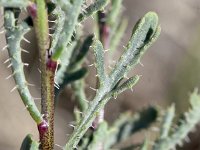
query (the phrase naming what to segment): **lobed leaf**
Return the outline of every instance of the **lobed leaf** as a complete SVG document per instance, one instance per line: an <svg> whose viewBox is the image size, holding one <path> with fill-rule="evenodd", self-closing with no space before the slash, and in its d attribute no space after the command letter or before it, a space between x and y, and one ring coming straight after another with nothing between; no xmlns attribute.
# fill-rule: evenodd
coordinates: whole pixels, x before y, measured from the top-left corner
<svg viewBox="0 0 200 150"><path fill-rule="evenodd" d="M131 38L128 44L127 49L124 53L121 58L118 62L113 70L108 77L104 80L102 85L97 91L96 95L92 101L90 102L88 107L86 111L84 112L83 116L76 127L75 126L74 131L65 147L66 150L68 150L71 148L75 148L78 143L80 139L91 125L93 121L98 113L113 96L113 89L116 85L126 74L132 68L138 63L141 57L147 49L148 48L153 44L157 38L160 32L160 28L158 24L158 18L157 14L153 12L149 12L138 22L133 31L132 37ZM97 40L93 46L93 47L97 47L101 45L100 44ZM95 62L100 64L97 64L102 67L100 61ZM99 51L102 52L102 51L99 47Z"/></svg>

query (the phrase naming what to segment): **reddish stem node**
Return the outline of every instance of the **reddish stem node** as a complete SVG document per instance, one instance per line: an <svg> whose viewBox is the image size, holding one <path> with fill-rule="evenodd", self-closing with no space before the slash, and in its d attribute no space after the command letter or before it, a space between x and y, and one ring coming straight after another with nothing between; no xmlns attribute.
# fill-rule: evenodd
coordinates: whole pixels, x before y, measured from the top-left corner
<svg viewBox="0 0 200 150"><path fill-rule="evenodd" d="M37 17L37 5L35 3L31 3L27 8L28 12L33 19Z"/></svg>
<svg viewBox="0 0 200 150"><path fill-rule="evenodd" d="M44 120L42 120L44 121L39 124L38 125L38 130L40 135L40 139L42 139L47 131L48 131L48 127L49 127L48 123Z"/></svg>
<svg viewBox="0 0 200 150"><path fill-rule="evenodd" d="M49 57L46 64L47 66L46 65L47 69L53 72L55 72L57 68L57 61L54 61L50 58Z"/></svg>

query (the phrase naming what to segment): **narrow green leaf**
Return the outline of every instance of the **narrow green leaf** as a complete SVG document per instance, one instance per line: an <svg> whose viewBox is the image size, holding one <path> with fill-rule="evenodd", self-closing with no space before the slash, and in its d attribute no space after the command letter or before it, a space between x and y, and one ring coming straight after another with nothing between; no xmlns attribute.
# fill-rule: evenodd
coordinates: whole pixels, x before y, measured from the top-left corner
<svg viewBox="0 0 200 150"><path fill-rule="evenodd" d="M93 42L93 43L92 47L94 51L95 59L96 57L96 62L95 66L97 70L97 74L99 79L100 85L101 87L103 83L106 79L105 69L104 64L104 50L103 46L100 41L96 40Z"/></svg>
<svg viewBox="0 0 200 150"><path fill-rule="evenodd" d="M98 0L92 4L85 9L83 13L79 15L79 19L78 17L79 22L83 21L90 16L91 16L97 12L97 11L101 10L108 4L109 0Z"/></svg>
<svg viewBox="0 0 200 150"><path fill-rule="evenodd" d="M77 80L81 80L80 79L85 77L87 74L88 73L87 68L82 68L74 72L67 74L66 72L65 77L63 83L64 85L65 83L65 85L75 81Z"/></svg>
<svg viewBox="0 0 200 150"><path fill-rule="evenodd" d="M28 134L24 139L22 144L20 150L38 150L39 148L39 143L38 142L33 140L32 135Z"/></svg>
<svg viewBox="0 0 200 150"><path fill-rule="evenodd" d="M30 5L30 1L28 0L0 0L0 6L6 7L19 8L26 8L28 5L29 3Z"/></svg>
<svg viewBox="0 0 200 150"><path fill-rule="evenodd" d="M137 132L138 132L143 129L147 129L157 118L158 114L158 110L157 109L153 107L148 107L150 108L145 109L140 112L135 114L131 114L130 112L124 113L116 120L110 129L110 133L108 137L109 140L105 140L108 142L104 143L107 145L107 149L108 148L114 145L127 139L132 135Z"/></svg>
<svg viewBox="0 0 200 150"><path fill-rule="evenodd" d="M65 77L65 73L66 73L70 64L70 60L73 54L73 52L77 44L77 42L75 41L73 41L72 44L67 47L63 53L60 59L60 62L59 67L56 73L55 78L55 82L58 84L62 84Z"/></svg>
<svg viewBox="0 0 200 150"><path fill-rule="evenodd" d="M111 92L114 98L116 98L116 96L120 94L125 91L125 90L130 89L138 82L140 77L137 75L135 76L130 78L121 85L117 87L113 90Z"/></svg>
<svg viewBox="0 0 200 150"><path fill-rule="evenodd" d="M81 7L83 3L83 0L73 0L73 3L71 4L68 3L70 2L60 0L56 2L61 8L65 13L65 19L63 28L60 35L57 43L54 49L50 50L53 52L52 58L55 60L58 60L67 46L70 41L74 31L75 31L75 28L78 23L78 17L81 11Z"/></svg>
<svg viewBox="0 0 200 150"><path fill-rule="evenodd" d="M74 51L70 60L69 70L72 71L76 71L74 70L79 69L83 62L86 57L87 54L93 41L93 35L89 35L83 42L81 46L81 47L76 48Z"/></svg>

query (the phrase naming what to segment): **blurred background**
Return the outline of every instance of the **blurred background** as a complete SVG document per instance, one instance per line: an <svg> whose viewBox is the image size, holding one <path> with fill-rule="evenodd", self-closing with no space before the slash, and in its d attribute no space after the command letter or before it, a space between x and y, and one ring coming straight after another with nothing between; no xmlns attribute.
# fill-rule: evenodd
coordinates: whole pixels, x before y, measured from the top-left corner
<svg viewBox="0 0 200 150"><path fill-rule="evenodd" d="M158 13L162 29L161 35L157 42L150 48L141 61L144 66L139 65L127 76L130 77L135 73L142 75L141 79L132 92L129 90L120 95L117 100L111 100L106 107L106 119L111 122L118 117L120 113L129 110L134 112L150 105L159 105L164 108L168 106L172 103L176 103L177 114L187 110L188 106L188 99L189 93L193 91L194 88L200 86L200 14L200 0L150 0L124 0L124 12L123 17L127 17L129 21L128 27L125 35L116 53L116 60L122 52L123 48L122 46L126 44L132 32L132 28L138 19L144 15L147 11L154 11ZM29 133L33 134L36 140L38 136L37 128L22 103L17 91L10 93L10 90L15 86L14 79L5 80L5 78L11 74L11 70L7 68L7 65L2 63L8 58L8 52L4 51L0 53L0 150L18 150L24 137ZM73 104L71 101L72 94L68 87L61 95L56 109L55 128L56 145L64 145L68 134L72 132L68 122L73 121L73 116L72 112L73 108ZM34 36L34 31L32 31L26 36L31 42L31 44L23 43L23 47L31 52L28 54L23 54L23 61L31 65L25 69L27 80L31 83L35 84L36 86L30 88L33 97L40 97L38 63L38 54ZM89 86L95 85L94 68L88 68L91 72L86 79L88 84L86 87L88 98L90 99L95 95ZM91 21L87 21L85 31L87 35L91 31ZM5 46L5 40L3 34L0 37L0 50ZM188 145L184 146L187 150L199 149L195 142L191 144L195 147L187 147ZM91 50L88 60L93 61L93 56ZM190 137L194 139L199 139L197 134ZM1 24L3 24L2 15L1 17ZM39 101L35 103L39 104Z"/></svg>

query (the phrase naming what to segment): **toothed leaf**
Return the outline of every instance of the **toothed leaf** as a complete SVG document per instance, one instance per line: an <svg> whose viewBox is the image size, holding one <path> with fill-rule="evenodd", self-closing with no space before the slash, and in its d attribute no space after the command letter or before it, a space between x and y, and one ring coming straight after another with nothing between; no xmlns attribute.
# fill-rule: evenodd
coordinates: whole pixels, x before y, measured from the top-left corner
<svg viewBox="0 0 200 150"><path fill-rule="evenodd" d="M147 49L148 48L153 44L158 37L160 33L160 28L158 24L158 18L157 14L153 12L150 12L146 14L136 26L133 31L134 31L130 40L128 44L127 49L124 53L121 58L117 63L115 67L108 77L103 82L97 92L94 98L90 103L87 110L85 111L83 116L76 127L75 127L74 131L70 137L68 142L64 148L68 150L72 147L76 147L80 139L91 125L96 116L100 110L104 108L105 104L109 101L112 96L113 98L112 91L115 86L116 88L116 84L127 74L129 70L135 66L137 64L138 64L141 57ZM95 42L96 46L98 47L98 43L100 42Z"/></svg>
<svg viewBox="0 0 200 150"><path fill-rule="evenodd" d="M127 113L122 114L119 118L115 121L110 130L111 131L108 137L107 143L106 141L107 148L122 141L127 139L128 138L136 132L138 132L143 129L147 129L157 118L158 114L158 110L157 109L153 107L150 107L140 112L135 114Z"/></svg>
<svg viewBox="0 0 200 150"><path fill-rule="evenodd" d="M38 109L34 102L34 100L28 88L26 79L25 79L23 67L24 67L21 57L21 52L20 43L23 38L23 37L29 30L28 26L26 23L22 22L20 25L16 26L15 25L15 21L14 14L12 11L8 10L9 11L5 11L4 19L5 21L4 25L6 30L6 40L9 46L8 47L8 52L11 59L12 68L13 72L13 76L15 80L17 87L18 90L24 104L32 117L35 121L37 124L41 123L43 119L42 118L41 114Z"/></svg>
<svg viewBox="0 0 200 150"><path fill-rule="evenodd" d="M78 17L79 22L83 21L90 16L91 16L97 12L97 11L101 10L107 5L109 1L107 0L99 0L95 2L85 9L83 13L79 15L79 19Z"/></svg>
<svg viewBox="0 0 200 150"><path fill-rule="evenodd" d="M190 101L192 108L186 113L185 114L185 118L184 120L180 120L181 123L176 130L167 136L158 137L158 138L153 148L153 150L162 150L175 149L178 144L182 144L184 140L187 136L195 127L200 121L200 96L197 91L196 89L191 95L190 97ZM162 129L164 130L165 123L164 125L163 123ZM167 128L166 130L168 130Z"/></svg>

